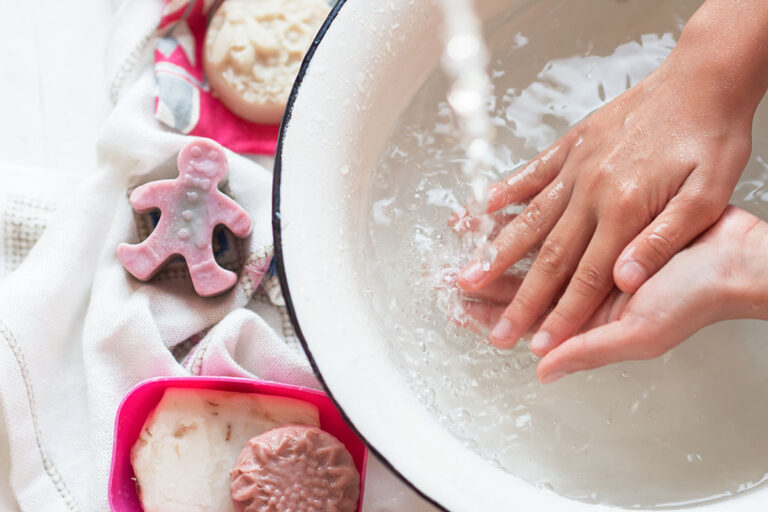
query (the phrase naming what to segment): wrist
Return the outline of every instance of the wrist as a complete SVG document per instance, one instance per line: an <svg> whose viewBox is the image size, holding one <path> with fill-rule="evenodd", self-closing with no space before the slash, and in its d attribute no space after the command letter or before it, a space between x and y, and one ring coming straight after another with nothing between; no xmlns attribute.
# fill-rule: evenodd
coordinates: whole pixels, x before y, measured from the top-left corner
<svg viewBox="0 0 768 512"><path fill-rule="evenodd" d="M725 263L720 269L716 278L721 284L722 309L723 319L750 318L768 320L768 266L766 258L768 254L768 224L760 221L741 238L732 240L728 249L730 257L720 259Z"/></svg>
<svg viewBox="0 0 768 512"><path fill-rule="evenodd" d="M751 118L768 86L768 5L762 0L746 0L735 5L731 0L709 0L696 12L686 24L676 47L662 67L667 72L679 77L691 91L704 96L713 108L721 107L730 115L743 113Z"/></svg>

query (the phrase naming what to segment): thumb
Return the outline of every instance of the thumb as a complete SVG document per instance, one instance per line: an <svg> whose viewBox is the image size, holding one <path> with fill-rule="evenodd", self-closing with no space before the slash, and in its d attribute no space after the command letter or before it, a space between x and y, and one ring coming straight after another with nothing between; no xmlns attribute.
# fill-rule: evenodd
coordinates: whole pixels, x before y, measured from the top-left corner
<svg viewBox="0 0 768 512"><path fill-rule="evenodd" d="M676 315L665 316L664 318L652 319L634 314L628 314L621 319L590 330L570 338L550 352L541 360L537 368L537 376L542 383L553 382L568 374L596 368L623 361L634 360L646 360L658 357L682 342L709 322L696 321L699 319L687 319L683 321Z"/></svg>

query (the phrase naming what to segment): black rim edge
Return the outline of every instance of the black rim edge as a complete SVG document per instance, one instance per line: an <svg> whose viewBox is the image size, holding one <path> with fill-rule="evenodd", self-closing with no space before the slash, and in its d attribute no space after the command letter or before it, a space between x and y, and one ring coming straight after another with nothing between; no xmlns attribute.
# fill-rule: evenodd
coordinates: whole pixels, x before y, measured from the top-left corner
<svg viewBox="0 0 768 512"><path fill-rule="evenodd" d="M337 0L312 43L304 58L289 97L279 131L273 174L272 203L272 224L275 266L282 293L290 319L297 336L314 372L329 397L351 429L392 473L421 497L437 508L447 512L446 508L420 490L394 467L391 462L380 453L357 428L328 387L318 367L301 329L290 294L282 251L281 223L280 206L280 188L282 173L282 154L285 134L292 115L292 111L301 85L305 76L310 62L316 50L341 8L345 5L347 0Z"/></svg>

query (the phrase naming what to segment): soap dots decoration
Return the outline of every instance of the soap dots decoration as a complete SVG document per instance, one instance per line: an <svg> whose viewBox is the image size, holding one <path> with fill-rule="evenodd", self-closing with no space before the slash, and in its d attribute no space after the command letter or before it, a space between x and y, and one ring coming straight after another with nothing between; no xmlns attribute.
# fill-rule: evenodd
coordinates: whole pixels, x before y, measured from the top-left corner
<svg viewBox="0 0 768 512"><path fill-rule="evenodd" d="M236 274L219 266L213 256L213 231L216 226L225 225L236 237L243 238L250 234L252 223L246 211L230 198L218 190L218 185L227 175L227 159L222 147L214 141L207 139L196 139L183 147L177 161L179 175L177 179L155 181L138 187L130 194L130 205L139 213L146 213L155 209L160 209L160 218L155 228L146 240L138 244L119 244L117 251L118 257L126 270L140 281L148 281L172 256L181 255L186 262L195 292L204 297L218 295L230 289L238 279Z"/></svg>

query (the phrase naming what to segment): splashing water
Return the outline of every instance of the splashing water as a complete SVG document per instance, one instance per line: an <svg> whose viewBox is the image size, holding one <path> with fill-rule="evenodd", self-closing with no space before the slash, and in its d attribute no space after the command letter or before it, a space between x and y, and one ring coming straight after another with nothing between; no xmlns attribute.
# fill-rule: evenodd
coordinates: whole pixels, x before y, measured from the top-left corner
<svg viewBox="0 0 768 512"><path fill-rule="evenodd" d="M677 507L719 499L753 489L768 479L767 408L761 406L768 377L768 344L758 323L740 322L715 325L658 360L628 363L577 375L545 387L535 379L536 359L525 346L502 352L486 344L484 335L459 326L461 307L451 278L469 259L467 242L446 221L467 205L475 212L483 212L487 184L503 179L502 169L519 169L577 122L648 75L671 52L685 19L700 5L700 0L614 0L518 2L483 27L488 47L470 41L481 33L477 19L468 15L469 1L444 0L444 5L459 5L446 17L448 30L459 38L442 61L446 71L435 70L399 118L375 168L369 213L366 275L372 308L385 335L387 352L413 392L443 427L490 463L537 486L577 500L641 509ZM755 154L733 196L734 203L764 217L768 214L768 103L764 103L755 118ZM488 67L490 82L478 78Z"/></svg>
<svg viewBox="0 0 768 512"><path fill-rule="evenodd" d="M479 221L464 237L468 249L475 253L484 270L488 270L495 255L489 243L489 238L495 226L494 218L487 213L489 183L483 171L492 166L494 160L493 153L494 128L490 121L487 108L490 102L491 84L487 70L489 59L488 51L482 34L482 27L474 8L472 0L441 0L444 17L444 51L442 59L442 67L452 84L447 96L448 102L456 118L466 156L462 171L469 184L471 193L468 203L468 214Z"/></svg>

